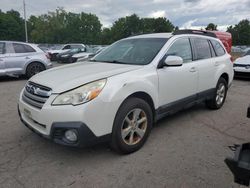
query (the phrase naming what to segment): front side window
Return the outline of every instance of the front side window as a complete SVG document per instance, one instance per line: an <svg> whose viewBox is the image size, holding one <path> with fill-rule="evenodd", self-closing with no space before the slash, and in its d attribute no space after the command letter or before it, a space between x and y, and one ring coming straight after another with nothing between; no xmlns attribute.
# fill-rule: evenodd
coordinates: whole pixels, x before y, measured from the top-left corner
<svg viewBox="0 0 250 188"><path fill-rule="evenodd" d="M196 54L196 60L199 60L211 58L211 53L209 44L207 39L198 38L194 38L193 40L194 44L194 46Z"/></svg>
<svg viewBox="0 0 250 188"><path fill-rule="evenodd" d="M15 53L28 53L35 52L35 51L31 46L23 44L15 43L13 43L13 46Z"/></svg>
<svg viewBox="0 0 250 188"><path fill-rule="evenodd" d="M182 38L184 39L180 39L173 43L173 44L168 51L166 55L167 56L171 55L178 56L182 58L184 63L189 62L193 61L192 60L192 52L190 42L188 38Z"/></svg>
<svg viewBox="0 0 250 188"><path fill-rule="evenodd" d="M215 51L217 56L221 56L225 54L225 50L224 49L218 41L212 40L211 41L211 42Z"/></svg>
<svg viewBox="0 0 250 188"><path fill-rule="evenodd" d="M128 64L141 65L145 65L150 63L158 53L167 41L169 39L165 38L137 38L135 39L128 39L119 41L98 54L93 60L94 61L113 63Z"/></svg>
<svg viewBox="0 0 250 188"><path fill-rule="evenodd" d="M0 42L0 54L4 54L5 52L5 43L4 42Z"/></svg>

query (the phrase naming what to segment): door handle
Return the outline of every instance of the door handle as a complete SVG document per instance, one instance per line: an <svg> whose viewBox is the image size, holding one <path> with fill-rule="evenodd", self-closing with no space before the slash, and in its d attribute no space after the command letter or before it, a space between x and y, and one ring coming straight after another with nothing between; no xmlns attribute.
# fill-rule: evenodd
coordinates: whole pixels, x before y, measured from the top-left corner
<svg viewBox="0 0 250 188"><path fill-rule="evenodd" d="M192 72L196 72L196 68L195 67L191 67L189 71Z"/></svg>
<svg viewBox="0 0 250 188"><path fill-rule="evenodd" d="M25 59L30 59L30 57L25 57Z"/></svg>
<svg viewBox="0 0 250 188"><path fill-rule="evenodd" d="M219 66L219 62L215 62L215 66Z"/></svg>

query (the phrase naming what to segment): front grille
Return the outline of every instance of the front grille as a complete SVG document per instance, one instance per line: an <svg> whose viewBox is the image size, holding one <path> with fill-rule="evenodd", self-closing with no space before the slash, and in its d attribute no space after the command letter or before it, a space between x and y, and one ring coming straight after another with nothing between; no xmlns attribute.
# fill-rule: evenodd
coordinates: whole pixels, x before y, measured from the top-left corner
<svg viewBox="0 0 250 188"><path fill-rule="evenodd" d="M250 67L250 64L245 64L247 65L243 64L235 64L232 66L237 67Z"/></svg>
<svg viewBox="0 0 250 188"><path fill-rule="evenodd" d="M41 109L51 94L51 89L45 86L40 85L32 82L28 82L25 87L22 97L23 101L30 105L39 109Z"/></svg>

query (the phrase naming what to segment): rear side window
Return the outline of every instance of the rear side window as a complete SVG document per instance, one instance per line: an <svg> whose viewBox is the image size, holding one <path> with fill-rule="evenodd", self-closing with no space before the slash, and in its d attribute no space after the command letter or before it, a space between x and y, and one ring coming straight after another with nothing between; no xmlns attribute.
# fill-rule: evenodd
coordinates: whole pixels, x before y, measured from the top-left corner
<svg viewBox="0 0 250 188"><path fill-rule="evenodd" d="M221 56L225 54L225 50L224 49L218 41L212 40L211 41L211 42L217 56Z"/></svg>
<svg viewBox="0 0 250 188"><path fill-rule="evenodd" d="M71 46L69 45L67 45L63 47L63 51L65 49L71 49Z"/></svg>
<svg viewBox="0 0 250 188"><path fill-rule="evenodd" d="M176 41L175 41L168 51L166 55L168 56L171 55L178 56L182 58L184 63L187 62L193 61L192 60L192 54L190 42L188 38L182 38L184 39L180 39Z"/></svg>
<svg viewBox="0 0 250 188"><path fill-rule="evenodd" d="M213 47L210 41L209 44L211 52L212 57L216 57L216 55Z"/></svg>
<svg viewBox="0 0 250 188"><path fill-rule="evenodd" d="M4 54L5 52L5 43L1 42L0 43L0 54Z"/></svg>
<svg viewBox="0 0 250 188"><path fill-rule="evenodd" d="M31 46L23 44L13 43L13 46L15 53L27 53L36 52Z"/></svg>
<svg viewBox="0 0 250 188"><path fill-rule="evenodd" d="M211 54L210 47L208 41L208 40L200 38L194 38L193 40L194 46L196 57L195 59L198 60L206 59L211 58Z"/></svg>

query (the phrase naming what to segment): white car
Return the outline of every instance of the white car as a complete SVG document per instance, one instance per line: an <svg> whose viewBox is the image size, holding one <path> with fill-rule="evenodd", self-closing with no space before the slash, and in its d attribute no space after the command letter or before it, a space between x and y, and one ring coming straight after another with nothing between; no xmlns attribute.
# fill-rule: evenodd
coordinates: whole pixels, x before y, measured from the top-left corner
<svg viewBox="0 0 250 188"><path fill-rule="evenodd" d="M190 106L199 102L205 101L208 107L214 109L221 108L226 98L228 88L233 80L233 65L221 41L214 37L209 36L204 32L193 34L186 34L182 31L173 34L169 33L150 34L131 37L119 41L113 44L96 56L90 62L73 64L55 68L41 73L31 78L21 92L19 102L19 114L23 123L29 128L38 134L50 139L57 143L70 146L83 146L102 141L109 141L113 149L122 153L130 153L136 151L142 147L149 135L154 122L167 115Z"/></svg>
<svg viewBox="0 0 250 188"><path fill-rule="evenodd" d="M245 51L247 52L242 56L244 57L241 57L235 60L234 65L235 78L236 77L250 78L250 49L249 51Z"/></svg>
<svg viewBox="0 0 250 188"><path fill-rule="evenodd" d="M86 46L83 44L66 44L62 46L59 46L59 49L55 49L49 50L47 51L50 56L51 61L55 61L57 60L57 56L58 54L66 52L73 49L82 49L86 50Z"/></svg>
<svg viewBox="0 0 250 188"><path fill-rule="evenodd" d="M48 55L35 44L21 42L13 41L0 41L0 76L12 76L17 77L21 75L25 75L29 78L38 73L52 67L52 63L51 63Z"/></svg>

